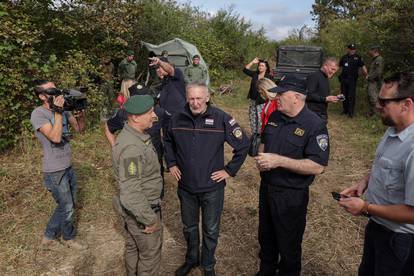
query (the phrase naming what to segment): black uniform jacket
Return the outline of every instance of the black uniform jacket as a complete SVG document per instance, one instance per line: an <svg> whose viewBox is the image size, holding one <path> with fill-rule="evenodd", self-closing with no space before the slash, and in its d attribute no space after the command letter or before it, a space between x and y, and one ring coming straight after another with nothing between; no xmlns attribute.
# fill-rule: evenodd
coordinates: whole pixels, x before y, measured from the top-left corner
<svg viewBox="0 0 414 276"><path fill-rule="evenodd" d="M356 80L358 77L359 68L364 66L365 65L363 60L362 57L357 54L353 55L345 54L347 55L342 56L341 61L340 59L339 65L342 69L340 77L340 80Z"/></svg>
<svg viewBox="0 0 414 276"><path fill-rule="evenodd" d="M245 159L249 148L249 140L235 120L229 115L223 111L215 107L208 105L206 112L198 116L193 116L187 104L184 110L173 115L168 128L165 139L165 151L167 166L170 167L177 165L182 173L179 186L189 192L194 193L208 192L221 188L225 185L225 181L217 183L210 179L212 173L223 169L231 176L235 176ZM233 158L224 166L224 143L227 142L233 149Z"/></svg>
<svg viewBox="0 0 414 276"><path fill-rule="evenodd" d="M291 118L283 114L279 110L272 113L262 135L262 143L264 143L264 152L269 153L274 153L294 159L309 159L325 167L328 163L329 153L329 141L327 129L325 124L315 113L311 111L305 106L297 116ZM284 187L299 189L306 188L314 181L314 175L304 175L293 172L284 168L279 167L275 169L261 173L262 178L262 182L271 186Z"/></svg>
<svg viewBox="0 0 414 276"><path fill-rule="evenodd" d="M330 91L329 80L326 74L320 70L319 70L307 76L307 87L308 93L306 99L306 101L308 108L318 114L327 115L327 107L328 105L326 101L326 97L330 95Z"/></svg>

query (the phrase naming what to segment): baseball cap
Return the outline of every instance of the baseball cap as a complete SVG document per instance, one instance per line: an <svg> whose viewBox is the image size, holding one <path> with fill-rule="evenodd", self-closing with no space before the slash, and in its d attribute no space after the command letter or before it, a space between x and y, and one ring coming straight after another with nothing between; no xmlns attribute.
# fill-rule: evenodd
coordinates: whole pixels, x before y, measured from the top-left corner
<svg viewBox="0 0 414 276"><path fill-rule="evenodd" d="M306 95L307 93L306 84L304 80L298 78L294 75L289 75L280 81L277 87L274 87L268 90L270 92L281 93L279 94L284 93L288 91L292 91Z"/></svg>

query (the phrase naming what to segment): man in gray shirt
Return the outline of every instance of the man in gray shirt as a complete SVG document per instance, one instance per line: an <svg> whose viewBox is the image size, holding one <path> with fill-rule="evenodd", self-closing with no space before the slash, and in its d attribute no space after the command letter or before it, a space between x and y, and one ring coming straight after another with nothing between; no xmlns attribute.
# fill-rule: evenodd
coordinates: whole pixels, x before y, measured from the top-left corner
<svg viewBox="0 0 414 276"><path fill-rule="evenodd" d="M53 111L51 107L51 103L62 109L64 102L64 96L52 96L50 91L57 88L52 82L46 81L39 81L34 90L43 103L42 105L34 109L31 115L31 122L36 135L43 147L43 161L44 183L48 191L50 191L54 199L58 205L48 222L42 241L42 245L49 247L53 245L58 245L60 236L62 235L64 245L77 249L85 249L85 246L74 240L76 233L73 222L76 191L77 187L75 174L71 166L71 148L69 142L69 123L75 131L80 131L84 124L79 124L70 112L65 112Z"/></svg>
<svg viewBox="0 0 414 276"><path fill-rule="evenodd" d="M379 95L377 107L383 123L389 127L378 145L374 162L369 174L359 182L341 192L342 196L339 203L346 211L354 215L369 215L370 219L365 231L364 250L361 264L359 268L359 275L410 275L414 268L414 263L409 260L409 256L413 254L414 240L414 72L397 74L386 80L382 87ZM359 197L365 192L365 201Z"/></svg>

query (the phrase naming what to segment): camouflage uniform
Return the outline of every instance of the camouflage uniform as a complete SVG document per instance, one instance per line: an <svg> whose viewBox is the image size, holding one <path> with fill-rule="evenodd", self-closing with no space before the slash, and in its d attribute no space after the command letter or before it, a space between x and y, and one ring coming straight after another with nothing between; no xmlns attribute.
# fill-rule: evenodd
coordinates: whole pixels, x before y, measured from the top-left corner
<svg viewBox="0 0 414 276"><path fill-rule="evenodd" d="M113 200L114 206L118 213L122 216L125 227L126 252L125 257L127 275L153 276L158 274L160 266L162 241L162 227L160 209L160 196L162 188L162 179L157 154L151 142L149 135L141 133L126 124L118 136L114 146L112 156L115 173L119 187L119 196L115 196ZM145 227L155 224L159 226L155 232L148 234L142 232Z"/></svg>
<svg viewBox="0 0 414 276"><path fill-rule="evenodd" d="M371 115L375 112L375 108L382 83L383 69L384 65L383 58L379 55L375 57L374 57L369 67L369 70L367 78L368 84L368 96L369 110L369 114Z"/></svg>

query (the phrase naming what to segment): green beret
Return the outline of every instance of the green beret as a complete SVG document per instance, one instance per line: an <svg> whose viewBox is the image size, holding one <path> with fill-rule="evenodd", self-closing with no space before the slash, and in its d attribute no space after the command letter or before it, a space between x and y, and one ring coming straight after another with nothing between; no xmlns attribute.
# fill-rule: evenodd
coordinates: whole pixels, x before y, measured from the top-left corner
<svg viewBox="0 0 414 276"><path fill-rule="evenodd" d="M127 52L127 56L134 56L134 51L132 50L128 50Z"/></svg>
<svg viewBox="0 0 414 276"><path fill-rule="evenodd" d="M143 114L147 112L154 106L154 102L153 98L149 95L136 95L129 98L124 105L124 108L126 112L130 114L139 115Z"/></svg>

